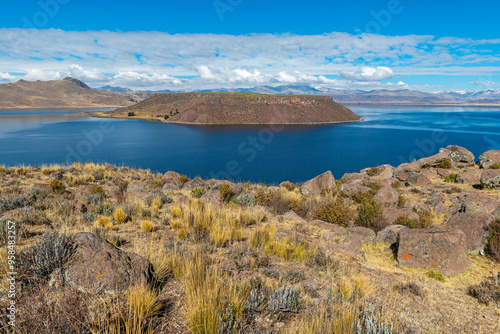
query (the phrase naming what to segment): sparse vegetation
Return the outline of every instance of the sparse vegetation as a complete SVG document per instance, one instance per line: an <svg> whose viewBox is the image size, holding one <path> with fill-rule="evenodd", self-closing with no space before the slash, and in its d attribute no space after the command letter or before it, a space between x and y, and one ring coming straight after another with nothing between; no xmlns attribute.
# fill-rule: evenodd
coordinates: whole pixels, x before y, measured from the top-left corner
<svg viewBox="0 0 500 334"><path fill-rule="evenodd" d="M450 183L456 183L456 179L458 175L457 173L450 173L449 175L445 177L444 181Z"/></svg>
<svg viewBox="0 0 500 334"><path fill-rule="evenodd" d="M325 203L317 207L314 215L315 219L322 220L333 224L337 224L341 226L347 226L349 222L353 215L349 209L344 203L343 198L339 197L333 202Z"/></svg>

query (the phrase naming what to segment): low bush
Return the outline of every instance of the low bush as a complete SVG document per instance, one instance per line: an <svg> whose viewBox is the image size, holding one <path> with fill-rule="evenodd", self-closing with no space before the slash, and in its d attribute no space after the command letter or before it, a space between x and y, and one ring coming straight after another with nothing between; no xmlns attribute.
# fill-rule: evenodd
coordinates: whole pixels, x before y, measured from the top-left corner
<svg viewBox="0 0 500 334"><path fill-rule="evenodd" d="M128 215L125 213L124 209L120 207L114 210L112 215L115 221L119 224L121 224L125 222L129 219Z"/></svg>
<svg viewBox="0 0 500 334"><path fill-rule="evenodd" d="M188 177L185 175L181 175L179 179L179 182L182 186L183 185L190 180L189 177Z"/></svg>
<svg viewBox="0 0 500 334"><path fill-rule="evenodd" d="M229 184L225 183L224 183L219 186L219 189L220 201L224 203L228 203L233 195L234 195L234 191L232 187Z"/></svg>
<svg viewBox="0 0 500 334"><path fill-rule="evenodd" d="M489 167L489 169L500 169L500 163L496 163L494 164Z"/></svg>
<svg viewBox="0 0 500 334"><path fill-rule="evenodd" d="M135 115L135 113L133 112L128 112L127 116L128 115L130 117L136 116Z"/></svg>
<svg viewBox="0 0 500 334"><path fill-rule="evenodd" d="M343 199L339 197L333 202L324 203L317 207L314 214L314 218L334 224L337 224L344 227L348 225L351 218L352 218L352 214L348 207L344 203Z"/></svg>
<svg viewBox="0 0 500 334"><path fill-rule="evenodd" d="M426 275L431 278L435 279L442 282L446 282L446 278L438 271L434 270L431 270L427 271Z"/></svg>
<svg viewBox="0 0 500 334"><path fill-rule="evenodd" d="M140 227L142 231L147 232L151 232L153 230L154 224L149 220L142 220L140 223Z"/></svg>
<svg viewBox="0 0 500 334"><path fill-rule="evenodd" d="M191 191L191 193L192 197L197 198L199 198L203 196L206 192L206 190L202 188L196 188Z"/></svg>
<svg viewBox="0 0 500 334"><path fill-rule="evenodd" d="M59 194L63 192L64 192L65 188L66 188L63 182L57 179L54 179L50 181L50 184L49 184L54 193Z"/></svg>
<svg viewBox="0 0 500 334"><path fill-rule="evenodd" d="M10 210L12 210L23 207L31 205L33 201L29 198L22 194L21 194L17 196L11 196L4 198L0 199L0 214Z"/></svg>
<svg viewBox="0 0 500 334"><path fill-rule="evenodd" d="M106 194L102 186L95 186L91 188L89 192L93 195L97 194L101 194L104 197L106 197Z"/></svg>
<svg viewBox="0 0 500 334"><path fill-rule="evenodd" d="M240 194L236 199L237 203L243 206L250 206L254 205L256 200L254 195L250 194Z"/></svg>
<svg viewBox="0 0 500 334"><path fill-rule="evenodd" d="M373 167L368 169L367 171L367 175L371 177L376 175L380 171L380 167L376 166L378 167Z"/></svg>
<svg viewBox="0 0 500 334"><path fill-rule="evenodd" d="M436 164L436 168L439 168L448 169L452 168L452 160L449 158L448 158Z"/></svg>
<svg viewBox="0 0 500 334"><path fill-rule="evenodd" d="M56 232L51 233L46 233L41 237L41 242L20 252L18 259L18 267L21 271L21 282L27 285L31 283L43 281L48 281L50 275L55 269L62 268L64 260L68 253L66 242L67 240L65 236Z"/></svg>
<svg viewBox="0 0 500 334"><path fill-rule="evenodd" d="M468 287L468 295L469 295L477 299L480 303L488 305L491 303L495 303L500 305L500 271L497 276L493 276L476 285L472 285Z"/></svg>
<svg viewBox="0 0 500 334"><path fill-rule="evenodd" d="M449 175L445 177L444 182L452 183L456 183L457 182L456 179L458 175L457 173L450 173Z"/></svg>
<svg viewBox="0 0 500 334"><path fill-rule="evenodd" d="M365 200L359 204L357 209L358 213L358 216L356 220L356 225L366 227L371 229L377 232L381 230L385 227L383 215L383 208L382 204L372 199L368 199L370 200Z"/></svg>

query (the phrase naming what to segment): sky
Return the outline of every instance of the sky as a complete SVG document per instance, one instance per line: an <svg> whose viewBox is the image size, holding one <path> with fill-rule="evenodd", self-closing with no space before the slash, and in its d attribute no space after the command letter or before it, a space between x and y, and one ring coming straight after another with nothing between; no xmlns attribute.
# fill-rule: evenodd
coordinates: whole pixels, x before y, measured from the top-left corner
<svg viewBox="0 0 500 334"><path fill-rule="evenodd" d="M500 3L496 1L424 0L292 1L233 0L137 1L27 0L3 3L0 13L0 84L20 80L55 80L70 76L82 80L94 88L107 85L150 90L189 90L261 86L302 85L333 89L411 89L428 91L500 89L500 30L498 26Z"/></svg>

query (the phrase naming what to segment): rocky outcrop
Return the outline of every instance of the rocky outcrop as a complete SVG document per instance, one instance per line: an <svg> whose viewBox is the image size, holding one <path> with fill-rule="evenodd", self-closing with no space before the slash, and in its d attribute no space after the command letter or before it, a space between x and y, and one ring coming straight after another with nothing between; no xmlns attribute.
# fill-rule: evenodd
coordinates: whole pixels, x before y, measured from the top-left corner
<svg viewBox="0 0 500 334"><path fill-rule="evenodd" d="M500 150L491 150L485 152L479 156L479 163L481 168L485 168L485 169L489 168L493 165L498 164L500 164Z"/></svg>
<svg viewBox="0 0 500 334"><path fill-rule="evenodd" d="M397 258L400 265L418 268L437 270L446 276L456 275L464 272L471 266L468 257L466 238L465 234L459 230L449 230L438 227L432 226L426 229L404 229L399 234L399 241L397 254Z"/></svg>
<svg viewBox="0 0 500 334"><path fill-rule="evenodd" d="M482 171L478 169L465 169L457 175L456 180L456 182L462 184L479 185L481 177Z"/></svg>
<svg viewBox="0 0 500 334"><path fill-rule="evenodd" d="M301 187L301 193L304 195L318 195L325 191L331 191L337 194L337 188L335 183L335 179L331 171L328 171L304 183Z"/></svg>
<svg viewBox="0 0 500 334"><path fill-rule="evenodd" d="M406 229L408 229L408 227L400 225L394 224L396 225L390 225L383 229L377 233L376 241L379 242L383 242L388 243L391 245L397 243L399 236L400 232L401 232Z"/></svg>
<svg viewBox="0 0 500 334"><path fill-rule="evenodd" d="M91 233L79 233L72 236L68 239L68 245L70 256L65 262L62 271L63 279L65 283L88 292L97 293L121 293L133 285L142 283L151 284L155 284L157 278L152 266L147 260L134 253L127 253L120 250L107 241Z"/></svg>
<svg viewBox="0 0 500 334"><path fill-rule="evenodd" d="M451 145L444 148L440 149L440 152L448 154L448 155L452 162L452 167L456 167L461 168L469 166L474 166L475 161L475 157L472 152L460 146L455 145Z"/></svg>
<svg viewBox="0 0 500 334"><path fill-rule="evenodd" d="M451 230L460 230L465 233L467 249L470 253L477 253L484 249L489 235L488 227L494 219L493 215L485 213L471 212L467 212L463 213L457 213L449 218L447 226Z"/></svg>
<svg viewBox="0 0 500 334"><path fill-rule="evenodd" d="M432 182L427 177L420 173L417 173L413 172L409 174L407 180L408 185L412 186L416 186L423 187L428 185Z"/></svg>
<svg viewBox="0 0 500 334"><path fill-rule="evenodd" d="M483 188L492 189L500 189L500 169L494 169L490 170L485 170L481 175L480 181Z"/></svg>
<svg viewBox="0 0 500 334"><path fill-rule="evenodd" d="M416 162L411 162L413 163L404 163L400 165L395 169L394 173L394 177L403 182L407 181L410 174L411 173L416 173L420 172L421 167L420 163Z"/></svg>
<svg viewBox="0 0 500 334"><path fill-rule="evenodd" d="M373 198L377 201L385 205L386 206L393 206L397 204L399 200L399 194L396 190L389 186L385 186L380 189L376 193Z"/></svg>

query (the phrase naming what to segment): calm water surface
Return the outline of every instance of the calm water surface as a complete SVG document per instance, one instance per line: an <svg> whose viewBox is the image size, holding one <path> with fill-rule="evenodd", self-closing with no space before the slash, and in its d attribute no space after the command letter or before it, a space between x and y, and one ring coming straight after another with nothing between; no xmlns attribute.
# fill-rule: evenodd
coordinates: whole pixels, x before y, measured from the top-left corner
<svg viewBox="0 0 500 334"><path fill-rule="evenodd" d="M189 126L130 120L94 119L79 110L0 110L0 163L8 166L21 164L38 165L52 163L66 164L77 160L85 162L106 162L162 172L173 170L191 176L229 178L235 180L275 183L286 180L304 181L330 169L338 179L346 172L354 172L364 168L386 163L394 165L437 153L440 147L455 144L469 148L476 156L489 149L500 149L500 108L368 108L352 107L353 111L365 117L363 122L317 126Z"/></svg>

